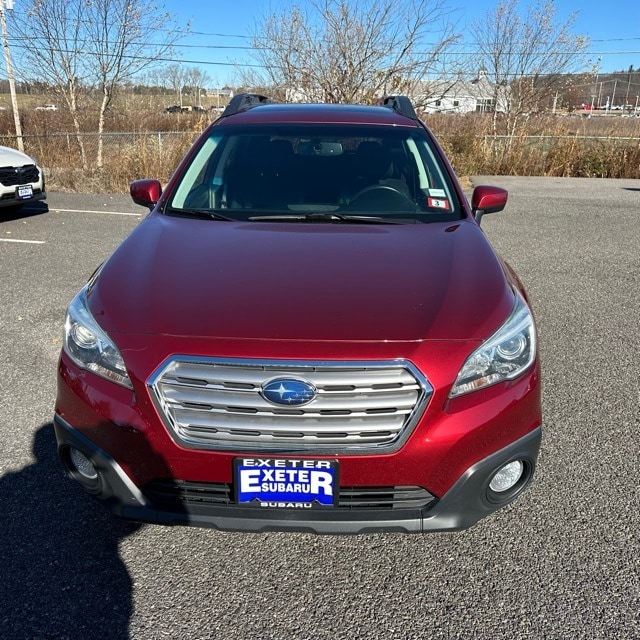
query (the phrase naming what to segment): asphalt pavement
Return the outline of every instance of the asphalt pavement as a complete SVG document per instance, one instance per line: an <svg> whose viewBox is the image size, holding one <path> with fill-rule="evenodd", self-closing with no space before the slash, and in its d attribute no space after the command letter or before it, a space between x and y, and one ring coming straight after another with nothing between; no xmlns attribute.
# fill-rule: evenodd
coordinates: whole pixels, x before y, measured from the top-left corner
<svg viewBox="0 0 640 640"><path fill-rule="evenodd" d="M511 192L506 211L484 217L482 225L498 252L515 268L527 287L538 320L543 364L544 437L535 483L518 501L464 532L422 535L383 534L342 537L299 534L244 534L127 523L117 520L64 476L56 458L52 422L55 393L55 372L66 305L96 267L138 223L146 211L123 196L50 193L46 203L33 203L18 216L0 216L0 639L209 639L496 638L640 639L640 290L640 180L480 177L472 183L502 185Z"/></svg>

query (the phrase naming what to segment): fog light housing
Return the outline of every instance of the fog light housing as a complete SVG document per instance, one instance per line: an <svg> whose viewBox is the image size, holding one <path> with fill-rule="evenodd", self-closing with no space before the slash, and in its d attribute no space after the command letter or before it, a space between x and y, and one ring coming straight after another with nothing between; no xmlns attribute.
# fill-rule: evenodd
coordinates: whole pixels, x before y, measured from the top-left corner
<svg viewBox="0 0 640 640"><path fill-rule="evenodd" d="M502 495L511 490L519 483L523 476L525 469L525 464L521 460L517 460L508 463L499 469L492 478L489 484L489 489L496 494Z"/></svg>
<svg viewBox="0 0 640 640"><path fill-rule="evenodd" d="M77 449L71 448L69 453L71 461L76 471L84 478L90 481L96 480L98 477L97 471L90 459Z"/></svg>
<svg viewBox="0 0 640 640"><path fill-rule="evenodd" d="M89 457L74 447L65 447L61 452L61 459L65 467L69 476L81 485L84 489L93 494L100 493L102 482L98 470Z"/></svg>

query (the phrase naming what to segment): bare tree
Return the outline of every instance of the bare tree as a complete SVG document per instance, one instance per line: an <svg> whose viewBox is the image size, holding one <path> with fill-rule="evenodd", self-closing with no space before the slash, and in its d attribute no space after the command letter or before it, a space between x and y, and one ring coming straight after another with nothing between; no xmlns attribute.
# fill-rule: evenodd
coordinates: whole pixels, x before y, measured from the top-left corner
<svg viewBox="0 0 640 640"><path fill-rule="evenodd" d="M161 70L160 75L163 85L164 86L175 91L178 104L182 107L182 92L185 85L186 69L179 64L172 64L165 67Z"/></svg>
<svg viewBox="0 0 640 640"><path fill-rule="evenodd" d="M297 5L287 12L269 15L258 24L253 37L254 57L262 71L252 73L243 83L272 87L278 97L292 100L334 102L372 102L384 94L404 91L429 73L438 57L458 38L443 0L310 0L305 11Z"/></svg>
<svg viewBox="0 0 640 640"><path fill-rule="evenodd" d="M130 80L138 73L154 64L169 51L178 37L177 32L170 30L171 16L160 11L152 0L26 0L22 19L15 24L16 37L23 42L22 71L47 82L64 102L72 115L82 156L83 168L87 168L87 160L80 133L81 127L78 115L80 99L87 96L89 88L98 89L100 96L97 125L99 137L96 165L101 169L103 162L103 134L106 111L112 102L118 87Z"/></svg>
<svg viewBox="0 0 640 640"><path fill-rule="evenodd" d="M538 0L522 9L517 0L500 0L499 4L487 13L484 19L473 23L471 31L478 53L478 65L484 69L493 86L494 132L498 130L498 124L503 121L506 132L512 136L523 119L535 111L557 91L559 76L583 70L587 67L586 53L589 44L586 37L572 33L578 13L573 14L564 22L557 21L554 0ZM506 116L501 119L498 113L502 113Z"/></svg>
<svg viewBox="0 0 640 640"><path fill-rule="evenodd" d="M84 57L77 54L83 49L84 37L82 31L84 3L64 0L33 0L21 15L16 12L16 20L11 27L17 40L25 45L22 51L20 64L23 74L28 70L29 75L49 85L56 96L68 109L72 118L84 170L88 166L81 131L79 109L84 93L83 79L88 73ZM39 29L33 29L33 24L39 24ZM24 17L19 21L18 16Z"/></svg>
<svg viewBox="0 0 640 640"><path fill-rule="evenodd" d="M155 2L148 0L84 0L86 15L85 29L87 38L86 46L94 80L101 92L102 98L100 103L98 121L98 138L97 167L103 168L103 137L105 114L113 99L119 85L157 62L159 58L169 53L178 36L176 32L167 28L168 15L158 11Z"/></svg>
<svg viewBox="0 0 640 640"><path fill-rule="evenodd" d="M185 85L197 106L201 106L201 97L203 90L206 94L206 86L210 81L210 76L198 67L191 67L186 69L185 78Z"/></svg>

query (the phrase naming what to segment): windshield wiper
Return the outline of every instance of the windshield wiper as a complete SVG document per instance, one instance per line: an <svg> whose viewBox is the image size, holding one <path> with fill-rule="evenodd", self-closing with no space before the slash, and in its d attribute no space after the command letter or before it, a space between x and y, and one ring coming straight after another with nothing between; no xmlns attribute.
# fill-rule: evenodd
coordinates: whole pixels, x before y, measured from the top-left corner
<svg viewBox="0 0 640 640"><path fill-rule="evenodd" d="M322 222L359 223L382 224L404 224L407 220L395 220L378 216L345 215L332 212L328 213L324 212L315 212L302 215L298 214L285 214L254 216L248 218L249 221L278 221L313 222L317 221Z"/></svg>
<svg viewBox="0 0 640 640"><path fill-rule="evenodd" d="M207 209L179 209L172 207L165 209L165 213L195 217L206 219L225 221L237 221L232 218L223 215L214 211Z"/></svg>

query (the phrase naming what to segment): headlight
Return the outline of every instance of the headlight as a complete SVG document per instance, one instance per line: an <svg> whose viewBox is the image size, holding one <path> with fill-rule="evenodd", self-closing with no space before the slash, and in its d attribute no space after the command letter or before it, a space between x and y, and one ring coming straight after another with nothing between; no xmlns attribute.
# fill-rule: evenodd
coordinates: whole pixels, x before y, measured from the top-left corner
<svg viewBox="0 0 640 640"><path fill-rule="evenodd" d="M64 334L64 349L67 354L78 366L128 388L133 388L125 367L123 359L117 347L100 327L87 307L86 294L87 287L84 287L73 300L68 307L65 323Z"/></svg>
<svg viewBox="0 0 640 640"><path fill-rule="evenodd" d="M448 397L455 397L500 382L516 378L527 370L534 361L536 352L536 336L532 314L522 298L516 294L516 303L512 314L497 332L469 356L459 373Z"/></svg>

